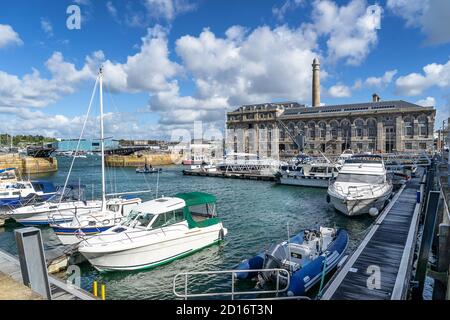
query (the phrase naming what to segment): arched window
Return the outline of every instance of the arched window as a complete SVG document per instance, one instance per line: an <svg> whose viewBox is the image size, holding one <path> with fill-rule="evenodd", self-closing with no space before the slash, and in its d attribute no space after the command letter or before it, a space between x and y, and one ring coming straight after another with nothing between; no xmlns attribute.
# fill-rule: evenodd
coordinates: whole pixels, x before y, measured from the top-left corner
<svg viewBox="0 0 450 320"><path fill-rule="evenodd" d="M413 118L409 116L404 119L404 133L405 137L412 138L414 135L414 125Z"/></svg>
<svg viewBox="0 0 450 320"><path fill-rule="evenodd" d="M338 137L339 123L335 120L334 120L330 122L331 132L331 138L333 139L337 139Z"/></svg>
<svg viewBox="0 0 450 320"><path fill-rule="evenodd" d="M310 122L309 124L308 122L308 133L309 131L308 135L311 140L314 140L316 135L315 130L315 124L314 122Z"/></svg>
<svg viewBox="0 0 450 320"><path fill-rule="evenodd" d="M364 121L360 119L357 119L355 122L355 133L357 138L363 138L364 134Z"/></svg>
<svg viewBox="0 0 450 320"><path fill-rule="evenodd" d="M305 124L302 122L298 122L297 125L298 134L303 135L305 135Z"/></svg>
<svg viewBox="0 0 450 320"><path fill-rule="evenodd" d="M419 131L419 135L423 137L429 136L428 135L428 117L423 115L418 118Z"/></svg>
<svg viewBox="0 0 450 320"><path fill-rule="evenodd" d="M349 142L351 139L352 134L351 133L351 125L349 121L348 120L344 120L341 122L341 126L342 138L343 140Z"/></svg>
<svg viewBox="0 0 450 320"><path fill-rule="evenodd" d="M325 139L326 137L326 123L324 122L320 122L319 125L319 134L320 138Z"/></svg>
<svg viewBox="0 0 450 320"><path fill-rule="evenodd" d="M367 122L368 133L368 137L373 139L377 137L377 123L375 119L369 119Z"/></svg>

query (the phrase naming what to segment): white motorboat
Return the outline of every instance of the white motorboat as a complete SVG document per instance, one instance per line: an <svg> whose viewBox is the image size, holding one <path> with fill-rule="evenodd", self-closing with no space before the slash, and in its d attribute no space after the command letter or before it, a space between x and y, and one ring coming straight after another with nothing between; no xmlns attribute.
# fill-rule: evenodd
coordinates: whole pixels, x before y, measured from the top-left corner
<svg viewBox="0 0 450 320"><path fill-rule="evenodd" d="M55 195L57 191L57 187L51 182L40 180L34 181L18 181L10 183L4 183L0 188L0 207L5 207L12 208L25 205L34 202L40 202L45 201L49 199Z"/></svg>
<svg viewBox="0 0 450 320"><path fill-rule="evenodd" d="M329 184L327 200L339 211L349 216L354 216L369 213L376 216L384 207L392 192L393 188L392 184L387 177L387 172L382 157L375 155L355 155L346 160L336 179Z"/></svg>
<svg viewBox="0 0 450 320"><path fill-rule="evenodd" d="M77 216L92 212L92 211L101 209L102 204L102 200L82 200L83 196L82 195L81 186L66 186L65 194L61 202L58 194L47 201L26 206L15 209L7 213L6 216L25 226L35 226L64 223L72 221L75 216ZM113 198L107 200L107 208L114 207L119 203L129 201L122 198Z"/></svg>
<svg viewBox="0 0 450 320"><path fill-rule="evenodd" d="M342 165L344 164L346 160L350 159L354 154L352 150L351 149L347 149L342 152L342 153L339 157L337 161L339 163Z"/></svg>
<svg viewBox="0 0 450 320"><path fill-rule="evenodd" d="M342 166L338 163L333 163L324 156L321 158L313 159L308 162L303 161L299 163L290 165L289 167L282 167L278 174L278 184L289 185L311 187L328 188L330 179L335 178L338 174L339 171Z"/></svg>
<svg viewBox="0 0 450 320"><path fill-rule="evenodd" d="M99 208L95 208L91 211L73 216L71 222L55 223L51 223L50 225L61 243L64 245L71 245L79 243L82 239L83 236L90 236L107 230L123 222L134 207L142 202L140 198L121 199L111 199L105 202L106 206L102 211L102 202Z"/></svg>
<svg viewBox="0 0 450 320"><path fill-rule="evenodd" d="M105 162L104 124L103 99L103 72L101 67L100 69L92 96L93 98L98 82L100 89L100 122L101 168L102 192L101 207L80 215L76 215L71 222L55 223L49 224L63 245L76 244L81 240L78 235L92 235L106 230L121 223L127 216L133 206L141 203L141 198L133 198L122 201L122 199L117 200L116 205L109 203L106 199ZM122 194L130 194L134 192L126 192ZM86 121L82 130L83 133L86 123ZM90 104L89 111L91 106ZM92 105L92 97L91 102Z"/></svg>
<svg viewBox="0 0 450 320"><path fill-rule="evenodd" d="M104 232L88 238L79 244L78 250L98 271L131 270L136 270L155 267L183 257L222 240L227 233L216 213L215 196L206 193L195 192L178 194L173 197L164 197L142 203L134 208L125 222Z"/></svg>

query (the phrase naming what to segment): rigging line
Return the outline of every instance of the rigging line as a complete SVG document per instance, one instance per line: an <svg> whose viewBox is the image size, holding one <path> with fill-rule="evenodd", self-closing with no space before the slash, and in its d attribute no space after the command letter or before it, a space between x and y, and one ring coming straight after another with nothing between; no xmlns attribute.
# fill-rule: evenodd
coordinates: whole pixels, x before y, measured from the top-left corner
<svg viewBox="0 0 450 320"><path fill-rule="evenodd" d="M108 83L105 83L106 90L105 90L109 98L114 109L118 114L119 112L119 111L114 99L111 93L110 87L109 87ZM120 171L126 179L127 180L129 184L132 184L134 182L126 172L124 168L123 167L119 167ZM148 190L151 190L150 184L147 179L145 175L143 173L145 184Z"/></svg>
<svg viewBox="0 0 450 320"><path fill-rule="evenodd" d="M82 139L89 115L95 95L98 83L99 82L99 78L97 77L91 97L88 109L79 138L77 143L76 150L75 154L77 154L80 146L81 139ZM63 191L59 200L58 207L62 201L62 199L66 189L74 163L76 159L76 156L74 156L71 163L68 174L66 178L65 183L63 189Z"/></svg>

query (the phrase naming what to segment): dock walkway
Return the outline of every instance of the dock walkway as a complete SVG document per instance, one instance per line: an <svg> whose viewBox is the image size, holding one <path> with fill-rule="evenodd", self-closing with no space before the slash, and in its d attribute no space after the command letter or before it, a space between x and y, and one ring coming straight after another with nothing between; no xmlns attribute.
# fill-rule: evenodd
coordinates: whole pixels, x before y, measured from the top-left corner
<svg viewBox="0 0 450 320"><path fill-rule="evenodd" d="M423 197L423 174L410 180L402 187L382 213L357 249L350 257L343 266L333 277L325 289L321 300L398 300L405 299L409 285L412 262L421 207L421 203L417 203L417 191L421 191Z"/></svg>
<svg viewBox="0 0 450 320"><path fill-rule="evenodd" d="M81 289L73 287L69 287L65 282L49 274L48 276L49 280L52 297L52 300L96 300L97 298L85 291ZM15 257L1 250L0 251L0 272L11 278L18 283L22 284L23 283L19 260ZM15 297L12 294L11 297Z"/></svg>

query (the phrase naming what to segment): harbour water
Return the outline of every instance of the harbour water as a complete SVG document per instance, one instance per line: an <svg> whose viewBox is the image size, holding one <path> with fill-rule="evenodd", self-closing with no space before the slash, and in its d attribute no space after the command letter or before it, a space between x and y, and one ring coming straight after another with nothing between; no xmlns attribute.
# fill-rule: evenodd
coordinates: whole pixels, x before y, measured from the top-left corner
<svg viewBox="0 0 450 320"><path fill-rule="evenodd" d="M303 229L324 226L335 226L347 229L350 236L349 251L354 250L364 236L365 231L374 220L369 217L348 218L334 211L326 201L326 189L319 189L284 186L277 185L272 182L187 176L182 175L182 166L163 167L163 171L159 176L136 174L134 168L107 168L108 192L118 192L151 189L151 193L141 194L144 201L155 197L158 184L158 195L170 196L180 192L201 191L215 194L217 198L217 208L225 226L228 230L228 234L224 242L220 245L213 246L185 258L154 269L137 272L125 272L99 273L87 263L80 264L82 272L81 287L91 291L93 280L106 285L107 299L175 299L172 289L174 276L181 272L231 269L242 260L256 254L269 246L271 242L285 240L288 235L288 225L290 234L296 233ZM90 156L86 159L77 159L69 183L86 185L87 189L86 193L87 199L100 193L100 157ZM198 292L230 291L230 281L211 276L198 279L192 288ZM15 254L15 246L13 230L22 226L9 222L4 228L0 227L0 248ZM52 181L58 184L63 184L72 158L59 158L59 172L50 175L38 177ZM42 228L45 244L49 249L60 245L50 228Z"/></svg>

